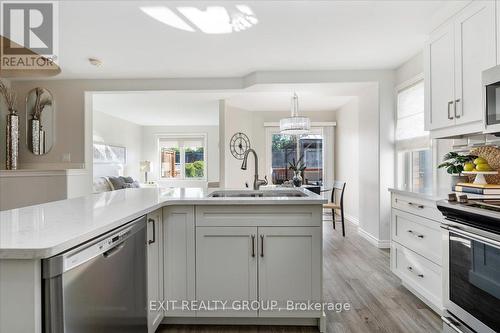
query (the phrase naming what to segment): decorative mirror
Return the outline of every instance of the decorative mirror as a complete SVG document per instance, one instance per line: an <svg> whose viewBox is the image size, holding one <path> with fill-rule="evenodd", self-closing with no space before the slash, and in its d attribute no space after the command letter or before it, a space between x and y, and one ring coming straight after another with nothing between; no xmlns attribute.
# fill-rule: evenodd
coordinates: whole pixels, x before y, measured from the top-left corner
<svg viewBox="0 0 500 333"><path fill-rule="evenodd" d="M27 138L27 143L31 152L36 155L44 155L50 151L54 143L55 126L54 105L52 94L47 89L41 88L35 88L29 92L26 100Z"/></svg>

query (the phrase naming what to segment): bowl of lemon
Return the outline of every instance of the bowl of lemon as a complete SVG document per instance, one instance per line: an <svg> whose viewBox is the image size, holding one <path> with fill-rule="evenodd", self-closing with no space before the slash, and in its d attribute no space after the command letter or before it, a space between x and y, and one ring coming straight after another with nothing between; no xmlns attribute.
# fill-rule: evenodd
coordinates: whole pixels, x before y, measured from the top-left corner
<svg viewBox="0 0 500 333"><path fill-rule="evenodd" d="M476 175L473 184L487 184L486 180L484 176L485 175L498 174L498 171L492 169L488 163L486 159L479 157L473 160L473 162L469 162L464 164L464 169L463 174L471 174Z"/></svg>

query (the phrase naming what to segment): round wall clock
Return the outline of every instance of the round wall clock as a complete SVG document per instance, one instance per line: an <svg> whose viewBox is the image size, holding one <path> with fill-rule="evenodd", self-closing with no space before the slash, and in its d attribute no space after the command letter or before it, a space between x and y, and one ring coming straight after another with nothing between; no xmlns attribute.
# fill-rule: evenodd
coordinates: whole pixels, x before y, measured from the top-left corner
<svg viewBox="0 0 500 333"><path fill-rule="evenodd" d="M244 157L245 152L250 148L250 141L247 135L243 134L245 133L238 132L233 135L230 141L230 149L233 156L237 159L242 160Z"/></svg>

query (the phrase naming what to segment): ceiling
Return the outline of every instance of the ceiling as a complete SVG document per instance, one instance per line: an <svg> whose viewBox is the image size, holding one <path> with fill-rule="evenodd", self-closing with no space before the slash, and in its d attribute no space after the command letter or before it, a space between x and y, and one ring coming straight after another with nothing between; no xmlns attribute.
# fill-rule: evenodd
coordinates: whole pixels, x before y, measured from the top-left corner
<svg viewBox="0 0 500 333"><path fill-rule="evenodd" d="M422 1L418 0L378 1L369 1L143 1L61 1L59 8L59 57L62 74L57 78L144 78L167 77L232 77L243 76L254 71L360 69L394 69L421 49L428 33L455 10L458 2L448 1ZM198 12L207 11L209 7L222 7L230 9L242 4L248 6L258 20L256 24L242 31L224 34L207 34L198 29L184 30L167 25L146 14L140 7L166 7L181 16L178 8L187 6ZM90 56L98 58L104 63L99 67L91 66L87 60Z"/></svg>
<svg viewBox="0 0 500 333"><path fill-rule="evenodd" d="M208 94L200 94L188 92L184 93L180 92L176 93L168 92L132 92L128 93L104 93L94 94L93 99L93 110L101 112L144 126L179 126L192 125L205 126L218 125L219 121L218 111L219 105L218 99Z"/></svg>
<svg viewBox="0 0 500 333"><path fill-rule="evenodd" d="M227 105L254 112L289 111L292 92L297 92L299 99L299 109L302 114L315 111L333 111L353 99L359 91L374 83L323 83L321 84L289 84L255 85L247 89L216 91L159 91L137 92L114 92L94 93L93 98L93 110L101 112L144 126L160 125L165 126L184 126L188 125L209 126L219 124L219 100L225 100Z"/></svg>

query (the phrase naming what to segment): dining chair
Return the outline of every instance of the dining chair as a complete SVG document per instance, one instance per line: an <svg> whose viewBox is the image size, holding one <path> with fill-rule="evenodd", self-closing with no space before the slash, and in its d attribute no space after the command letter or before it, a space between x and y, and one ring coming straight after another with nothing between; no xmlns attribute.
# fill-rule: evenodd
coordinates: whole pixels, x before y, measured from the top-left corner
<svg viewBox="0 0 500 333"><path fill-rule="evenodd" d="M330 209L332 210L332 217L333 229L335 229L335 214L336 210L340 210L341 219L342 227L342 234L345 238L345 229L344 208L343 201L344 193L346 185L346 182L338 181L334 181L331 197L331 202L323 205L323 208Z"/></svg>

